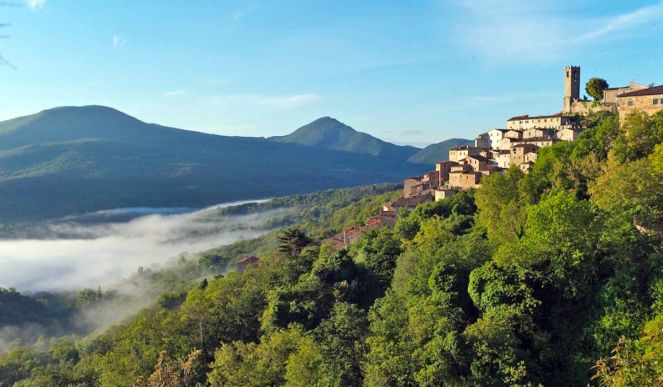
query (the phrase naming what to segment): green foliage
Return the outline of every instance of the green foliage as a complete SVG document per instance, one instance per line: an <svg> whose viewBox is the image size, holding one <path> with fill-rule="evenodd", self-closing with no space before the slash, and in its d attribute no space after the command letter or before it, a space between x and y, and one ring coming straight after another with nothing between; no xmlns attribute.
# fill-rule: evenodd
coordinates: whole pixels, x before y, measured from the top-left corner
<svg viewBox="0 0 663 387"><path fill-rule="evenodd" d="M502 386L661 385L662 376L663 252L661 205L663 198L663 145L658 133L661 117L634 116L621 129L613 113L586 117L588 128L577 141L560 143L541 150L538 160L527 176L516 168L485 178L481 188L401 213L396 227L371 230L345 251L317 245L315 241L374 214L381 202L393 197L393 186L369 187L285 198L224 210L250 213L283 206L295 209L284 223L294 228L205 253L199 263L183 263L176 270L159 272L144 270L137 276L168 284L158 302L124 323L86 341L68 337L51 343L49 354L19 348L0 356L0 381L19 385L91 385L173 384L325 386ZM23 297L5 290L10 308L65 305L43 297ZM259 254L261 263L248 266L243 272L219 273L238 257ZM73 305L93 305L106 296L93 289L71 296ZM195 366L186 359L197 350ZM184 284L176 285L180 274Z"/></svg>
<svg viewBox="0 0 663 387"><path fill-rule="evenodd" d="M604 92L609 86L606 80L599 78L594 77L588 80L586 86L586 91L589 95L593 97L595 101L599 101L603 99Z"/></svg>

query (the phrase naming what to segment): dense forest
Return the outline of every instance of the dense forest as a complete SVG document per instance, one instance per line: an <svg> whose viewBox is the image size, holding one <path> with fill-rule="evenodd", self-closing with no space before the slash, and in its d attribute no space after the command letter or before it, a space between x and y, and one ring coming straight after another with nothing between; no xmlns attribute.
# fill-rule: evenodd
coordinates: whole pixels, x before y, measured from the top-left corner
<svg viewBox="0 0 663 387"><path fill-rule="evenodd" d="M254 240L220 248L166 272L141 274L170 279L172 289L125 322L97 334L65 336L51 341L46 349L22 345L0 355L0 385L31 386L274 386L466 386L539 386L658 386L663 384L663 229L663 113L652 117L634 114L621 126L616 115L604 114L586 118L586 129L577 141L557 143L542 150L528 175L516 168L484 179L481 188L402 212L395 227L369 231L347 250L337 251L319 241L345 225L356 223L377 211L381 202L394 196L390 190L345 191L295 198L307 214L293 220L293 226ZM228 262L245 254L259 254L261 261L238 272ZM252 205L234 211L259 211ZM12 302L28 302L11 293ZM40 313L38 304L29 313ZM13 322L21 316L7 316Z"/></svg>

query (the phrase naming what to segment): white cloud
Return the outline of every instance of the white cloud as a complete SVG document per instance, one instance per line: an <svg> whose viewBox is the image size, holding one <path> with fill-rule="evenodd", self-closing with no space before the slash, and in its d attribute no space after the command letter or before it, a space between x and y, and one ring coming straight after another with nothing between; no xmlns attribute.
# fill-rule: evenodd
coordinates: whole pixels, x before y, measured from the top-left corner
<svg viewBox="0 0 663 387"><path fill-rule="evenodd" d="M458 19L463 21L457 27L466 47L475 54L495 62L539 62L568 56L570 50L581 48L583 44L609 37L616 32L631 29L660 18L663 14L663 0L655 5L642 7L625 13L602 18L586 18L575 16L566 12L558 2L527 2L512 0L458 0L457 3L465 14Z"/></svg>
<svg viewBox="0 0 663 387"><path fill-rule="evenodd" d="M33 11L37 11L42 9L45 4L46 0L26 0L25 3L29 9Z"/></svg>
<svg viewBox="0 0 663 387"><path fill-rule="evenodd" d="M164 97L172 97L180 95L184 93L186 91L182 90L171 90L173 91L168 91L163 94Z"/></svg>
<svg viewBox="0 0 663 387"><path fill-rule="evenodd" d="M112 41L112 46L115 48L119 48L123 47L126 43L126 39L125 39L120 36L113 36Z"/></svg>

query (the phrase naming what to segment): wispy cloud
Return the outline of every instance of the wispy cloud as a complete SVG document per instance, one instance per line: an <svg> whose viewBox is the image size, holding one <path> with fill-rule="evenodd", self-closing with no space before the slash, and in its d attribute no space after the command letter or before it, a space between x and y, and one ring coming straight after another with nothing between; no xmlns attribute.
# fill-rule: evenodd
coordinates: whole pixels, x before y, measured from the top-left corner
<svg viewBox="0 0 663 387"><path fill-rule="evenodd" d="M112 41L112 46L115 48L119 48L123 47L126 43L126 39L120 36L113 36Z"/></svg>
<svg viewBox="0 0 663 387"><path fill-rule="evenodd" d="M568 55L569 50L581 48L584 44L612 36L617 32L634 29L652 21L660 19L663 15L663 1L653 5L643 7L624 13L601 18L585 18L567 14L556 2L525 2L513 0L460 0L456 2L465 14L458 19L463 21L457 26L465 44L475 55L497 62L539 62L554 59Z"/></svg>
<svg viewBox="0 0 663 387"><path fill-rule="evenodd" d="M40 10L44 7L46 0L26 0L25 2L28 8L32 10L32 11L36 11Z"/></svg>
<svg viewBox="0 0 663 387"><path fill-rule="evenodd" d="M640 8L630 12L614 16L603 20L602 26L581 36L576 40L580 42L593 40L612 33L636 27L653 21L660 20L663 15L663 0L657 4Z"/></svg>
<svg viewBox="0 0 663 387"><path fill-rule="evenodd" d="M164 97L172 97L180 95L184 93L186 91L184 90L171 90L173 91L168 91L163 94Z"/></svg>

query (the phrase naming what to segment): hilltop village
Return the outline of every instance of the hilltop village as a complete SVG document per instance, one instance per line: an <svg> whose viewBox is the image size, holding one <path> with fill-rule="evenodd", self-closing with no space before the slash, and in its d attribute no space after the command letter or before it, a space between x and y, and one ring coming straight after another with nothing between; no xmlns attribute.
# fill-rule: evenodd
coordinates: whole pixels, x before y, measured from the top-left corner
<svg viewBox="0 0 663 387"><path fill-rule="evenodd" d="M603 111L617 113L621 122L629 114L637 110L651 115L663 110L663 85L655 86L630 82L628 86L605 88L601 101L595 101L580 97L580 66L569 66L564 68L564 92L562 108L560 112L548 115L531 116L526 114L512 117L506 120L505 128L493 128L475 137L474 146L463 146L450 149L447 161L441 161L435 164L435 170L420 176L407 178L403 182L403 192L402 197L392 202L385 203L379 214L368 219L363 226L351 226L324 241L339 250L347 247L367 231L374 228L393 226L396 222L398 213L403 208L412 209L422 202L442 200L460 191L480 187L482 177L497 173L503 173L507 169L515 166L527 173L535 162L540 149L551 145L559 141L574 141L584 129L582 117L589 114Z"/></svg>

